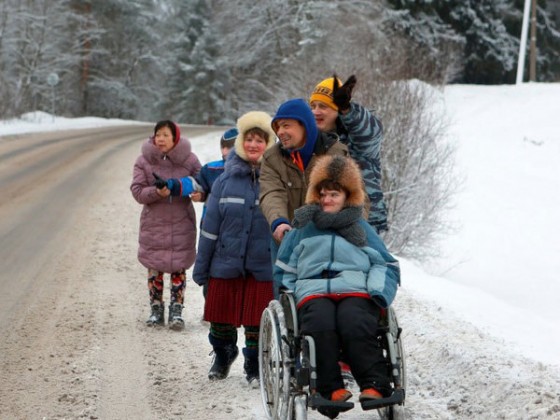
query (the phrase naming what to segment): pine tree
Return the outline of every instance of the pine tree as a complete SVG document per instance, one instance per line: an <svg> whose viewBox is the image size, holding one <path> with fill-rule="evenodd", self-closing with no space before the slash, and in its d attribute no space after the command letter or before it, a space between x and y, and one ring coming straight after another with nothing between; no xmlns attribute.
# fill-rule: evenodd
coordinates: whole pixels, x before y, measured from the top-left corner
<svg viewBox="0 0 560 420"><path fill-rule="evenodd" d="M419 48L426 53L437 68L442 52L450 52L458 58L460 69L450 80L456 82L490 84L514 82L516 75L523 6L524 0L446 0L430 1L404 0L388 0L396 12L389 12L389 27L396 32L404 34ZM539 7L539 62L541 70L540 80L554 80L554 74L560 64L558 49L560 45L560 36L548 11L544 7ZM449 40L453 45L449 49Z"/></svg>
<svg viewBox="0 0 560 420"><path fill-rule="evenodd" d="M198 0L190 3L179 1L173 14L173 38L169 40L169 49L172 53L170 64L167 69L169 83L166 89L168 94L163 106L167 113L173 118L179 121L197 124L209 124L222 121L228 104L228 71L221 63L225 60L220 56L216 38L216 29L211 21L211 12L207 0Z"/></svg>
<svg viewBox="0 0 560 420"><path fill-rule="evenodd" d="M139 0L132 2L125 0L106 0L102 2L91 2L91 13L94 24L100 31L99 37L92 45L90 55L90 68L89 79L87 83L88 94L87 110L92 114L105 117L122 118L152 118L151 112L145 112L143 104L157 102L160 87L164 82L158 66L160 52L157 50L158 36L152 29L159 24L155 7L151 0Z"/></svg>

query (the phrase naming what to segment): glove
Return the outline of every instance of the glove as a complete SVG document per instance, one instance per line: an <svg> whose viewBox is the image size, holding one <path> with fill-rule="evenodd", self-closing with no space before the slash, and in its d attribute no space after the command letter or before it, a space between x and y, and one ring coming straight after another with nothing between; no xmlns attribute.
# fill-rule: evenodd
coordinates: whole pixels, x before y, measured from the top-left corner
<svg viewBox="0 0 560 420"><path fill-rule="evenodd" d="M162 189L167 186L167 181L164 179L160 177L154 172L152 172L153 177L154 175L155 181L153 185L156 186L157 189Z"/></svg>
<svg viewBox="0 0 560 420"><path fill-rule="evenodd" d="M167 179L167 186L170 191L172 196L187 196L191 194L196 191L203 192L202 188L191 175L187 177L184 177L179 180L177 179Z"/></svg>
<svg viewBox="0 0 560 420"><path fill-rule="evenodd" d="M350 103L352 96L352 92L356 84L357 80L355 75L351 75L345 83L340 87L338 81L336 74L334 75L333 92L333 101L338 108L341 113L350 109Z"/></svg>
<svg viewBox="0 0 560 420"><path fill-rule="evenodd" d="M169 178L167 181L167 187L171 193L172 196L179 196L185 197L191 194L196 191L201 192L205 192L202 188L195 180L192 176L187 176L181 179Z"/></svg>
<svg viewBox="0 0 560 420"><path fill-rule="evenodd" d="M171 196L180 196L181 194L181 183L178 179L171 178L166 181L166 185L167 187L170 191L171 192Z"/></svg>

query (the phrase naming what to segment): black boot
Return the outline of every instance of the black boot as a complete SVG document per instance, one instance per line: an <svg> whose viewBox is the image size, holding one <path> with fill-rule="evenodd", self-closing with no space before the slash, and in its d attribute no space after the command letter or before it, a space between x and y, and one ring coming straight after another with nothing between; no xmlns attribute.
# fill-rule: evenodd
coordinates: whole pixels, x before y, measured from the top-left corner
<svg viewBox="0 0 560 420"><path fill-rule="evenodd" d="M317 372L320 372L317 377L316 383L318 392L326 398L330 398L331 393L338 389L344 388L344 382L342 377L339 363L340 355L338 334L333 330L327 331L314 332L311 334L315 342L316 354Z"/></svg>
<svg viewBox="0 0 560 420"><path fill-rule="evenodd" d="M150 316L146 323L149 326L159 326L164 325L164 307L163 303L155 303L151 305L151 309L152 311Z"/></svg>
<svg viewBox="0 0 560 420"><path fill-rule="evenodd" d="M258 349L254 348L243 348L243 354L245 359L244 364L244 370L246 375L246 379L250 387L258 387L259 383L259 370L258 353Z"/></svg>
<svg viewBox="0 0 560 420"><path fill-rule="evenodd" d="M213 362L208 374L209 380L221 380L227 378L231 367L238 355L239 351L235 343L217 339L210 335L210 342L213 346L214 350L214 357Z"/></svg>
<svg viewBox="0 0 560 420"><path fill-rule="evenodd" d="M390 364L384 356L384 352L380 342L374 337L369 339L351 340L347 345L347 354L349 358L353 362L352 371L357 382L362 390L368 388L374 388L385 396L389 396L392 392L391 381L389 377L390 373Z"/></svg>
<svg viewBox="0 0 560 420"><path fill-rule="evenodd" d="M184 321L182 317L182 313L183 305L179 303L175 302L170 304L169 307L168 324L170 329L177 330L182 330L184 327Z"/></svg>

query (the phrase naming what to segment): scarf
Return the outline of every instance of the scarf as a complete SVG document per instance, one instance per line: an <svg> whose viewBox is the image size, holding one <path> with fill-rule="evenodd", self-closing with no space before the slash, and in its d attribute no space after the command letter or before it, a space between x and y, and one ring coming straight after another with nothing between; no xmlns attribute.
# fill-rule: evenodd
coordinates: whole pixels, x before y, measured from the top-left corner
<svg viewBox="0 0 560 420"><path fill-rule="evenodd" d="M351 243L359 247L365 246L367 242L365 229L358 223L362 219L363 211L363 206L356 206L346 207L336 213L327 213L322 210L319 204L309 204L295 210L294 217L293 226L297 228L303 227L313 220L318 229L331 229Z"/></svg>
<svg viewBox="0 0 560 420"><path fill-rule="evenodd" d="M294 164L296 164L301 171L302 172L304 172L305 169L304 162L299 151L296 150L291 152L290 155Z"/></svg>

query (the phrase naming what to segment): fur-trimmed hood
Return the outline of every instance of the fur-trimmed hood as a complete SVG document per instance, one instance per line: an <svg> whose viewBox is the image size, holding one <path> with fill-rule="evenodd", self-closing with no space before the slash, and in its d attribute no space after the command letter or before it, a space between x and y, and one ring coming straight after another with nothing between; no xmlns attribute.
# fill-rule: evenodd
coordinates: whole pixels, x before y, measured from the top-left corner
<svg viewBox="0 0 560 420"><path fill-rule="evenodd" d="M251 111L241 116L237 121L237 128L239 132L234 144L235 151L239 157L246 161L248 160L243 146L244 134L249 130L253 128L259 128L268 133L268 139L266 149L271 148L276 142L276 135L271 126L272 118L270 115L265 112L259 111Z"/></svg>
<svg viewBox="0 0 560 420"><path fill-rule="evenodd" d="M323 156L318 159L313 168L309 178L309 185L306 197L306 204L320 203L320 192L317 187L319 183L326 179L329 179L336 182L348 191L348 195L345 203L345 207L354 206L363 206L365 203L365 194L363 181L359 167L352 158L339 156Z"/></svg>

